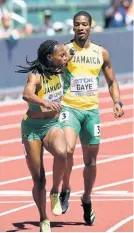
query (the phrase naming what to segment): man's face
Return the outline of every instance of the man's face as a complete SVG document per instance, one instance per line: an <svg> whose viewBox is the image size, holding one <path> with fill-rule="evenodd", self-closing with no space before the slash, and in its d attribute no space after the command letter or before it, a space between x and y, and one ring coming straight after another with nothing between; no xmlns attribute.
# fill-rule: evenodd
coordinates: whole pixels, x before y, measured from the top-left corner
<svg viewBox="0 0 134 233"><path fill-rule="evenodd" d="M74 29L75 37L80 41L86 41L88 38L90 34L90 30L91 28L89 20L86 16L77 16L75 19L74 24L73 31Z"/></svg>

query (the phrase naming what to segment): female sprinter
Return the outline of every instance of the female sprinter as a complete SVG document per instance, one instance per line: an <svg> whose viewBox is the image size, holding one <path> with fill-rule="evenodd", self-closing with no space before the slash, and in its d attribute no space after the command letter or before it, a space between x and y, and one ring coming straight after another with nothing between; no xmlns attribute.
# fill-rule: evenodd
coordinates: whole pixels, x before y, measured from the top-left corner
<svg viewBox="0 0 134 233"><path fill-rule="evenodd" d="M26 159L28 167L31 173L34 185L32 191L34 200L38 208L40 216L40 232L51 232L50 223L47 216L46 209L46 191L45 187L46 185L45 172L43 164L43 148L50 152L54 157L53 168L53 186L50 193L51 207L53 215L58 215L62 214L62 211L59 198L59 186L65 171L66 165L66 159L67 155L66 148L66 142L63 131L61 129L58 119L59 115L61 111L61 106L60 102L63 92L61 79L59 74L62 72L62 68L66 66L67 62L66 50L65 46L60 44L56 41L52 40L47 40L41 44L38 50L38 54L37 59L32 62L27 62L29 65L29 67L25 67L19 66L22 70L16 71L22 73L29 73L27 83L24 89L23 94L23 99L28 102L28 110L24 116L21 124L22 140L25 148L26 154Z"/></svg>

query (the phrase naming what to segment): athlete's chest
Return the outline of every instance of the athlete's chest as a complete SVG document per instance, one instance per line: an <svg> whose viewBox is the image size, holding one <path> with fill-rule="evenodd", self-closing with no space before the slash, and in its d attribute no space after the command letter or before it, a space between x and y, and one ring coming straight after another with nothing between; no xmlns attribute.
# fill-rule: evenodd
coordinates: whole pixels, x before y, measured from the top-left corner
<svg viewBox="0 0 134 233"><path fill-rule="evenodd" d="M74 56L68 65L68 74L71 78L70 79L70 90L73 96L74 95L83 95L81 96L88 95L96 95L98 90L98 78L101 68L102 64L100 52L98 48L94 49L83 50L79 51L80 50L77 50ZM71 75L69 75L70 74L71 72Z"/></svg>
<svg viewBox="0 0 134 233"><path fill-rule="evenodd" d="M47 101L51 102L55 101L58 102L60 101L63 94L63 88L62 81L60 76L52 76L51 79L44 79L42 83L42 87L41 90L42 94L42 98L43 98Z"/></svg>
<svg viewBox="0 0 134 233"><path fill-rule="evenodd" d="M43 80L43 82L42 87L45 95L49 93L52 93L56 91L62 87L62 85L60 77L56 76L52 76L54 77L50 79L51 80L47 79Z"/></svg>
<svg viewBox="0 0 134 233"><path fill-rule="evenodd" d="M90 49L86 51L85 50L81 50L81 51L76 50L76 52L72 59L68 64L68 68L74 70L72 69L79 68L85 68L90 69L95 68L93 69L100 67L102 62L101 57L100 51L97 49Z"/></svg>

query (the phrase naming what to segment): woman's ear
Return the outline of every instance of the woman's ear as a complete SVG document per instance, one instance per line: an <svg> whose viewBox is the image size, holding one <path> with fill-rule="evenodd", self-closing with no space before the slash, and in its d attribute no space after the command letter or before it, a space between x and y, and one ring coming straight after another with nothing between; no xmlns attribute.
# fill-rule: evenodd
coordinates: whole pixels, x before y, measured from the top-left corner
<svg viewBox="0 0 134 233"><path fill-rule="evenodd" d="M49 61L52 61L52 57L50 53L49 55L48 53L47 58Z"/></svg>

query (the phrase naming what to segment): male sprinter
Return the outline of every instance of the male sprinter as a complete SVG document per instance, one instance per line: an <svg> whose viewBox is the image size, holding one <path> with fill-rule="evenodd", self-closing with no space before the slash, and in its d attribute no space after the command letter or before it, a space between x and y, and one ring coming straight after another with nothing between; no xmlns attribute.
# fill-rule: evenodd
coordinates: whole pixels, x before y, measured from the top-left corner
<svg viewBox="0 0 134 233"><path fill-rule="evenodd" d="M95 220L95 214L92 208L91 199L91 193L96 177L96 158L99 150L100 138L100 121L98 105L98 91L99 75L102 69L108 85L110 95L113 101L113 111L115 117L121 117L123 114L122 104L120 100L120 93L118 84L116 80L110 60L108 51L99 45L91 42L89 38L92 22L92 18L90 14L84 11L79 11L74 17L73 21L74 25L73 29L75 34L74 39L70 41L67 45L69 49L74 48L76 51L71 61L69 61L67 69L65 73L64 86L64 95L62 99L62 112L60 115L60 121L66 137L67 145L68 162L66 171L63 177L63 181L62 190L60 196L62 208L62 213L64 213L68 210L69 204L68 202L70 193L70 176L73 164L73 155L76 143L77 137L79 134L83 153L84 169L83 173L84 183L84 193L81 198L84 214L84 220L88 225L92 225Z"/></svg>

